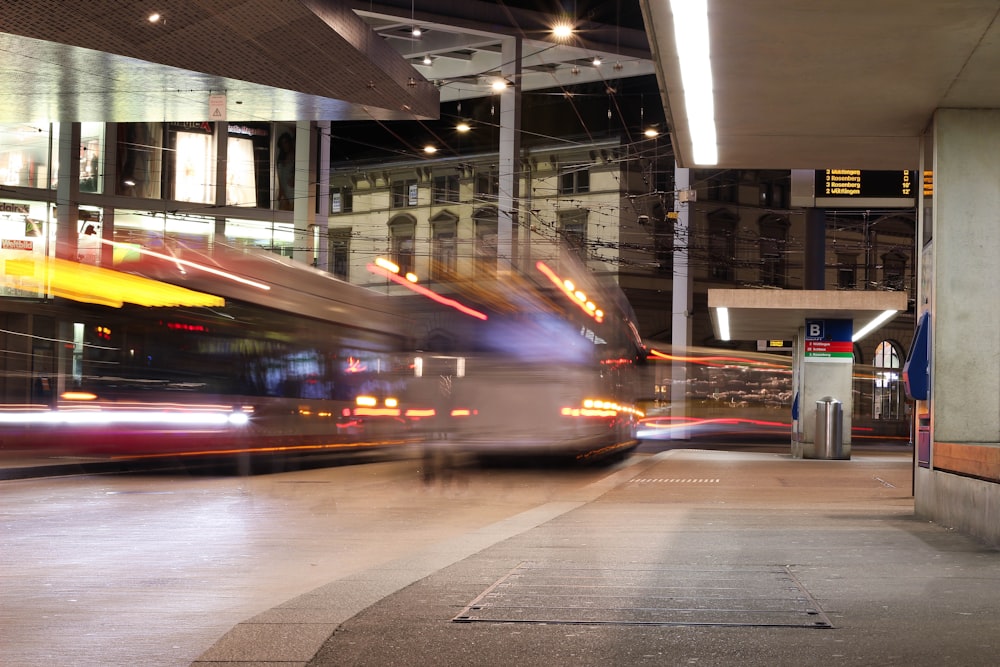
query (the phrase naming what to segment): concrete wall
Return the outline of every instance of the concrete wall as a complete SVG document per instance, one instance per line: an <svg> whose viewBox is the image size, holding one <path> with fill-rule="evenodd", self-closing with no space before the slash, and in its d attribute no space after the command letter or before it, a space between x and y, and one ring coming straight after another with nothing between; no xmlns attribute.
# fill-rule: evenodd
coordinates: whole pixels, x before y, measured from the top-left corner
<svg viewBox="0 0 1000 667"><path fill-rule="evenodd" d="M992 546L1000 548L1000 486L993 483L918 467L915 474L915 511L918 516L972 535Z"/></svg>

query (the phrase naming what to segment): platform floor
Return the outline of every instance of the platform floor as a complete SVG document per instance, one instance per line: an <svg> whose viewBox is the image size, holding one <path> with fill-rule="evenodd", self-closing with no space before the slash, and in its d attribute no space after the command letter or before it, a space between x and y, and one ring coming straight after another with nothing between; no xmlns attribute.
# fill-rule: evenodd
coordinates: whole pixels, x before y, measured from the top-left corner
<svg viewBox="0 0 1000 667"><path fill-rule="evenodd" d="M943 665L996 665L1000 649L1000 553L954 531L913 517L910 453L857 453L848 461L800 460L776 453L676 450L637 460L583 489L481 530L348 579L333 582L241 623L201 656L196 665L595 665Z"/></svg>

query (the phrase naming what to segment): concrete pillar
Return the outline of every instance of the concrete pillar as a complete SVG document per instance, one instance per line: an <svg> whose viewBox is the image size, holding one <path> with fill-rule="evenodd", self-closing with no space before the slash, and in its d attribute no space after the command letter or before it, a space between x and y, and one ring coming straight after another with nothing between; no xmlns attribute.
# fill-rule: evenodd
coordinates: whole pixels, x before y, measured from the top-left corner
<svg viewBox="0 0 1000 667"><path fill-rule="evenodd" d="M109 122L105 124L104 133L104 147L102 164L103 176L103 190L101 194L115 196L119 179L117 170L118 166L118 123ZM112 206L105 206L102 213L101 235L103 243L100 252L99 264L104 267L113 268L114 262L114 249L111 243L114 239L115 217L116 208Z"/></svg>
<svg viewBox="0 0 1000 667"><path fill-rule="evenodd" d="M793 458L804 458L804 431L803 376L804 344L804 327L800 327L793 338L792 373L792 388L793 394L791 440L791 454Z"/></svg>
<svg viewBox="0 0 1000 667"><path fill-rule="evenodd" d="M929 211L923 210L922 225L930 227L932 233L923 236L922 265L919 304L929 303L931 316L930 400L917 407L930 406L930 469L915 461L914 475L915 514L969 533L992 545L1000 547L1000 459L996 456L1000 443L1000 287L996 277L1000 230L997 220L1000 205L1000 153L995 149L1000 138L1000 110L937 109L932 132L934 189Z"/></svg>
<svg viewBox="0 0 1000 667"><path fill-rule="evenodd" d="M826 290L826 275L825 271L826 253L826 210L817 208L806 208L805 224L804 290Z"/></svg>
<svg viewBox="0 0 1000 667"><path fill-rule="evenodd" d="M58 181L56 191L56 257L74 261L78 260L79 188L81 136L81 123L59 123L58 150L59 161Z"/></svg>
<svg viewBox="0 0 1000 667"><path fill-rule="evenodd" d="M521 63L522 39L515 37L503 39L501 47L501 75L510 84L500 94L500 108L498 188L498 210L497 267L499 275L509 271L513 264L513 231L518 223L521 110Z"/></svg>
<svg viewBox="0 0 1000 667"><path fill-rule="evenodd" d="M311 121L297 121L296 128L294 198L294 210L293 217L295 230L292 256L294 260L311 265L313 261L313 247L312 230L316 220L316 196L315 181L317 158L316 124Z"/></svg>
<svg viewBox="0 0 1000 667"><path fill-rule="evenodd" d="M215 152L216 156L215 169L215 206L220 209L225 209L228 203L228 149L229 141L227 121L218 121L214 123L215 129ZM223 241L225 237L225 230L226 220L225 216L216 216L212 238L208 240L211 247L217 239Z"/></svg>
<svg viewBox="0 0 1000 667"><path fill-rule="evenodd" d="M1000 281L997 277L997 251L1000 247L1000 186L1000 152L995 148L1000 140L1000 110L963 110L950 109L937 111L934 122L933 270L931 303L932 321L931 425L933 442L1000 444Z"/></svg>
<svg viewBox="0 0 1000 667"><path fill-rule="evenodd" d="M675 193L674 210L678 213L674 225L671 337L672 349L674 355L685 355L691 344L692 326L691 315L692 286L689 261L690 227L690 204L687 198L681 199L680 192L688 193L690 186L690 169L675 167ZM672 362L671 367L671 382L670 386L671 408L671 416L679 425L686 414L687 362ZM672 434L673 439L686 439L690 436L686 429L678 428Z"/></svg>
<svg viewBox="0 0 1000 667"><path fill-rule="evenodd" d="M316 190L317 203L316 210L316 233L314 237L317 245L314 249L317 266L326 271L330 271L329 258L329 233L328 229L330 209L330 163L331 121L320 121L316 123L317 131L318 159L317 167Z"/></svg>

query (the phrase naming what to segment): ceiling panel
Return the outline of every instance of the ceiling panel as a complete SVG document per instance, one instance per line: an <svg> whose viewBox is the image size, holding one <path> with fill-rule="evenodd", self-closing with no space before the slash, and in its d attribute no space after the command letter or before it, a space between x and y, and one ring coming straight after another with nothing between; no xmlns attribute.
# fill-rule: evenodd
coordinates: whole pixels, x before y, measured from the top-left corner
<svg viewBox="0 0 1000 667"><path fill-rule="evenodd" d="M938 107L1000 108L1000 89L995 82L1000 59L1000 4L994 0L963 0L916 3L905 0L802 2L795 0L708 0L713 82L720 168L820 169L824 168L917 169L919 139ZM664 0L640 0L679 164L694 167L669 3Z"/></svg>

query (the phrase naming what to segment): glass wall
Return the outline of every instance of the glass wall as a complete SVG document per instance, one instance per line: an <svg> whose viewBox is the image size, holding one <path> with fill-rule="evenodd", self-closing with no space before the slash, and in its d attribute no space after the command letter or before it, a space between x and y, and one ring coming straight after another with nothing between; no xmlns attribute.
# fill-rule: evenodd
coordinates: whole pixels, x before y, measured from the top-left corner
<svg viewBox="0 0 1000 667"><path fill-rule="evenodd" d="M225 193L216 191L218 153L215 123L116 123L113 135L105 138L105 123L80 123L79 190L87 195L79 207L76 261L97 265L101 263L102 229L113 212L114 241L124 245L114 250L116 263L135 245L156 250L176 243L195 248L209 248L214 241L219 222L215 216L200 215L224 196L226 205L258 210L294 210L295 124L259 122L226 125ZM0 201L0 271L9 259L2 295L40 297L36 288L25 288L19 272L31 271L29 257L42 257L54 253L56 220L53 189L57 187L59 124L0 124L0 186L36 189L37 193L26 195L41 201ZM294 247L307 248L310 239L296 236L292 216L267 213L271 220L226 219L225 242L240 247L252 247L291 257ZM136 198L129 209L112 209L100 196L104 194ZM105 184L106 150L113 150L116 178ZM336 256L338 269L347 276L347 242ZM196 208L152 203L166 200L195 203ZM151 200L148 211L139 200ZM185 208L200 214L184 213Z"/></svg>
<svg viewBox="0 0 1000 667"><path fill-rule="evenodd" d="M115 248L115 265L130 256L128 246L137 246L157 251L161 251L174 244L197 249L207 249L213 241L216 218L190 215L119 210L116 214L115 221L114 241L118 244Z"/></svg>
<svg viewBox="0 0 1000 667"><path fill-rule="evenodd" d="M284 256L291 257L295 236L294 224L269 221L259 221L236 219L227 219L225 229L226 243L235 247L264 249Z"/></svg>
<svg viewBox="0 0 1000 667"><path fill-rule="evenodd" d="M0 185L39 188L47 188L50 171L50 126L46 124L0 124Z"/></svg>

